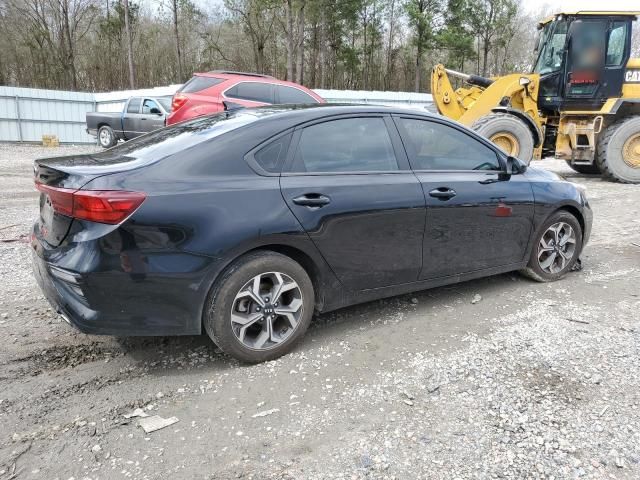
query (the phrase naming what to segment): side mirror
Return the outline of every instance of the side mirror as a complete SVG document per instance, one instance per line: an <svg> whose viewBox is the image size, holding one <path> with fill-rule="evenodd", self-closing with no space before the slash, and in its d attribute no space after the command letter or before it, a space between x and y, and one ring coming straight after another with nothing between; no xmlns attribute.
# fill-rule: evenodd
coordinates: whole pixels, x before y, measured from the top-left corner
<svg viewBox="0 0 640 480"><path fill-rule="evenodd" d="M520 174L526 172L527 166L516 158L511 156L507 156L505 164L505 175L509 175L508 176L516 174Z"/></svg>
<svg viewBox="0 0 640 480"><path fill-rule="evenodd" d="M159 108L153 107L150 110L150 112L151 114L162 115L162 113Z"/></svg>

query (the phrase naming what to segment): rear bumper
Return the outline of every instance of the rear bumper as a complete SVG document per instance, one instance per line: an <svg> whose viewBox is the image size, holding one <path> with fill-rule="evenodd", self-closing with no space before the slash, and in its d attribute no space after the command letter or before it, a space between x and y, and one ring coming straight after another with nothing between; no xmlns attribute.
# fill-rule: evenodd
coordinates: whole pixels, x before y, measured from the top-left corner
<svg viewBox="0 0 640 480"><path fill-rule="evenodd" d="M31 238L33 272L39 286L52 307L69 323L83 333L104 335L131 336L189 335L201 333L202 308L211 283L212 258L198 257L188 254L173 254L168 262L161 263L168 254L144 257L138 252L117 252L116 257L118 264L114 269L113 257L96 260L105 253L96 249L96 242L85 242L49 250L33 234ZM166 267L180 265L181 272L172 271ZM125 265L128 271L117 269L121 265ZM183 271L186 264L192 271ZM74 268L70 268L74 261L78 263ZM112 266L105 269L105 264Z"/></svg>

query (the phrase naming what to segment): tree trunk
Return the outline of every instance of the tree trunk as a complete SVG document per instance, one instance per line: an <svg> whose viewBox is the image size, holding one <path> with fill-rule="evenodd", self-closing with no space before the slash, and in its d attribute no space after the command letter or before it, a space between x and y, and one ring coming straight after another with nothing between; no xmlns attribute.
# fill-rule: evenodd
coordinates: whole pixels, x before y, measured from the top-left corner
<svg viewBox="0 0 640 480"><path fill-rule="evenodd" d="M133 59L133 54L132 39L130 23L129 12L129 0L123 0L124 14L125 29L125 33L127 45L128 62L129 78L129 85L131 90L135 89L135 69Z"/></svg>
<svg viewBox="0 0 640 480"><path fill-rule="evenodd" d="M292 4L292 0L285 0L285 11L287 27L286 38L287 67L286 81L294 81L294 41L294 24Z"/></svg>
<svg viewBox="0 0 640 480"><path fill-rule="evenodd" d="M325 8L322 9L320 24L320 38L319 65L318 65L320 77L320 88L326 88L327 68L327 46L326 23L326 19Z"/></svg>
<svg viewBox="0 0 640 480"><path fill-rule="evenodd" d="M483 59L482 76L486 76L487 74L487 68L488 56L490 48L490 44L487 40L483 40Z"/></svg>
<svg viewBox="0 0 640 480"><path fill-rule="evenodd" d="M384 81L384 89L389 91L390 87L390 81L392 74L392 53L394 37L395 20L394 17L395 4L395 0L391 0L390 6L389 29L388 44L387 48L386 61L386 73Z"/></svg>
<svg viewBox="0 0 640 480"><path fill-rule="evenodd" d="M178 72L178 82L183 82L182 60L178 24L178 0L172 0L173 16L173 26L176 45L176 53Z"/></svg>
<svg viewBox="0 0 640 480"><path fill-rule="evenodd" d="M296 74L296 83L303 85L304 55L304 32L305 20L304 15L305 1L301 0L301 4L298 13L298 34L297 51Z"/></svg>
<svg viewBox="0 0 640 480"><path fill-rule="evenodd" d="M312 35L312 46L310 64L310 69L311 77L309 80L309 86L313 88L317 88L317 78L318 68L317 64L319 45L318 46L319 26L317 21L313 24Z"/></svg>
<svg viewBox="0 0 640 480"><path fill-rule="evenodd" d="M417 50L415 66L416 66L415 74L414 91L419 93L420 89L421 79L422 59L423 53L422 49L420 45L418 45Z"/></svg>
<svg viewBox="0 0 640 480"><path fill-rule="evenodd" d="M75 65L75 56L73 39L71 33L69 14L70 16L68 0L65 0L61 3L64 27L64 37L66 37L66 65L69 71L70 77L70 85L73 90L78 90L77 85L77 75Z"/></svg>

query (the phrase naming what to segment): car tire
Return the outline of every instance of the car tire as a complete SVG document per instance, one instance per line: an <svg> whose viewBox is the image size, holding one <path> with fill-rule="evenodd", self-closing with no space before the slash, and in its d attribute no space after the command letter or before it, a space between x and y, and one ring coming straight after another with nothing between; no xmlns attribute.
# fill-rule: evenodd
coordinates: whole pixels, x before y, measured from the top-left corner
<svg viewBox="0 0 640 480"><path fill-rule="evenodd" d="M203 322L206 331L215 344L225 353L243 362L256 363L275 359L291 351L299 340L303 337L311 321L315 305L314 289L310 277L301 265L285 255L268 251L258 251L243 256L232 263L215 283L206 300Z"/></svg>
<svg viewBox="0 0 640 480"><path fill-rule="evenodd" d="M567 274L578 260L582 247L582 228L576 217L567 211L560 210L549 217L537 231L527 267L520 272L528 277L540 282L549 282L559 280Z"/></svg>
<svg viewBox="0 0 640 480"><path fill-rule="evenodd" d="M521 159L528 165L533 158L534 148L534 141L533 136L528 126L516 116L505 113L492 113L477 120L473 124L471 128L479 134L491 141L508 155Z"/></svg>
<svg viewBox="0 0 640 480"><path fill-rule="evenodd" d="M576 172L581 174L592 175L598 175L602 173L596 162L588 165L575 164L571 164L571 160L566 160L567 165Z"/></svg>
<svg viewBox="0 0 640 480"><path fill-rule="evenodd" d="M111 148L117 143L117 139L113 130L110 126L104 125L99 128L97 136L99 145L104 148Z"/></svg>
<svg viewBox="0 0 640 480"><path fill-rule="evenodd" d="M620 119L606 128L603 134L599 136L597 144L597 162L604 178L625 183L640 183L640 114Z"/></svg>

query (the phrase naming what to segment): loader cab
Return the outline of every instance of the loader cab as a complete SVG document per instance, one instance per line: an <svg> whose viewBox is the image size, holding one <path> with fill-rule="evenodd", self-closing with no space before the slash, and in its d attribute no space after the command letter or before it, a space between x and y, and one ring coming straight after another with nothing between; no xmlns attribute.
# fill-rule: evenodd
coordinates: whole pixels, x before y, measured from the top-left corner
<svg viewBox="0 0 640 480"><path fill-rule="evenodd" d="M636 19L636 15L630 15L592 12L592 13L560 14L539 25L539 40L536 48L537 58L533 72L540 74L540 86L538 100L538 107L548 115L563 110L599 110L609 97L620 97L624 78L625 68L630 56L632 22Z"/></svg>

